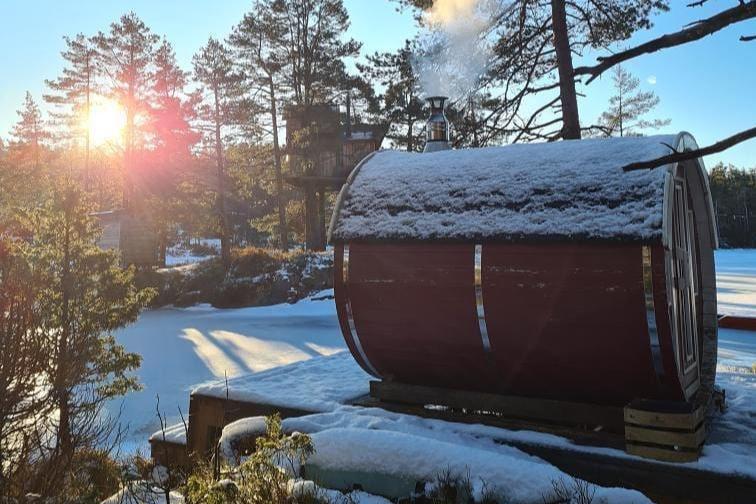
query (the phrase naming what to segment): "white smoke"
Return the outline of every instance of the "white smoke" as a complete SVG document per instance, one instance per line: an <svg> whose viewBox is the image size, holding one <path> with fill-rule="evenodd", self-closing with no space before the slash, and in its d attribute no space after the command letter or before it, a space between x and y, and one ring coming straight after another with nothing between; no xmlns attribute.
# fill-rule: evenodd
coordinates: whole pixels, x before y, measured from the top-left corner
<svg viewBox="0 0 756 504"><path fill-rule="evenodd" d="M423 23L428 30L418 37L418 49L413 58L413 68L425 96L443 95L455 100L463 98L473 90L484 73L491 58L492 48L486 37L496 16L501 10L502 0L435 0L432 7L424 13Z"/></svg>

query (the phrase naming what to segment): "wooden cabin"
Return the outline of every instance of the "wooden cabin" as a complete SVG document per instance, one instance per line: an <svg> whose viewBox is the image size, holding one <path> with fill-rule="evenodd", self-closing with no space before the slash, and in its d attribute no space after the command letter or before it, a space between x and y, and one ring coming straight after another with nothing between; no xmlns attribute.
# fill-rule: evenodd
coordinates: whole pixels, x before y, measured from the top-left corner
<svg viewBox="0 0 756 504"><path fill-rule="evenodd" d="M697 147L691 134L586 140L434 152L425 154L386 151L371 154L356 167L340 193L329 230L335 249L335 294L341 330L355 359L366 371L383 380L406 384L622 406L635 399L690 400L699 390L713 387L716 365L717 329L714 257L717 239L707 174L701 159L650 170L623 172L625 164Z"/></svg>

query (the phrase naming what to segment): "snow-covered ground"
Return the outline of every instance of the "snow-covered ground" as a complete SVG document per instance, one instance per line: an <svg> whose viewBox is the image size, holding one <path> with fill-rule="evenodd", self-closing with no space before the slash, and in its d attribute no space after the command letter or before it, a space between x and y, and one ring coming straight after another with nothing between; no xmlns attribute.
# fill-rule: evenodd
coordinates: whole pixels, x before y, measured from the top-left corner
<svg viewBox="0 0 756 504"><path fill-rule="evenodd" d="M136 323L116 333L117 340L130 351L138 353L144 358L137 375L145 388L113 403L108 408L115 415L123 404L121 421L129 425L124 451L131 452L138 448L146 449L146 439L160 426L155 412L156 395L160 395L160 408L172 423L180 422L179 406L185 417L188 412L189 393L193 385L210 380L258 372L299 361L344 350L345 346L338 325L333 301L327 297L333 292L326 291L317 296L325 299L317 300L307 299L293 305L285 304L274 306L223 310L204 305L184 309L166 308L148 311L141 315Z"/></svg>
<svg viewBox="0 0 756 504"><path fill-rule="evenodd" d="M177 245L169 248L166 253L166 267L193 264L213 257L213 255L195 255L188 247L181 245ZM220 253L220 239L205 239L200 239L199 244L215 251L215 255Z"/></svg>
<svg viewBox="0 0 756 504"><path fill-rule="evenodd" d="M718 311L722 314L747 316L756 318L756 249L729 249L716 251L716 261L718 304Z"/></svg>
<svg viewBox="0 0 756 504"><path fill-rule="evenodd" d="M318 295L293 305L286 304L266 307L220 310L206 305L182 309L166 308L144 312L135 324L117 332L117 338L128 350L143 355L143 362L138 374L145 389L112 404L109 409L116 414L123 403L122 419L130 428L125 450L146 449L146 439L160 426L155 411L156 394L160 396L160 406L172 423L180 422L178 407L187 416L189 392L197 384L227 377L246 376L238 380L251 380L247 375L317 357L330 355L345 350L330 290ZM717 259L720 313L751 313L756 317L756 250L723 250L717 252ZM756 334L742 331L720 330L720 380L728 389L728 398L737 404L756 403L756 375L746 375L741 373L756 362ZM275 384L279 379L273 371L256 377L255 390L261 390L261 383ZM368 378L349 358L332 360L333 364L346 362L353 371L353 377L365 376L365 392ZM756 407L743 410L743 420L756 418ZM326 391L320 399L325 403L334 401L333 391ZM350 393L358 389L349 381ZM318 362L310 366L314 369L325 363Z"/></svg>

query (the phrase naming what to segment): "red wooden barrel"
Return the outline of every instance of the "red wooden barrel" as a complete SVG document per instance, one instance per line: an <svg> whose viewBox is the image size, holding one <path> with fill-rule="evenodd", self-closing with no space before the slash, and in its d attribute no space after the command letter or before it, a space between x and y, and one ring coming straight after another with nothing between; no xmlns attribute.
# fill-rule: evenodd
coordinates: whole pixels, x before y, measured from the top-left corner
<svg viewBox="0 0 756 504"><path fill-rule="evenodd" d="M330 230L335 249L335 289L338 314L344 338L358 363L374 376L403 383L609 404L624 404L636 398L683 400L691 398L701 387L713 384L716 359L716 303L712 255L716 240L706 173L700 162L662 168L654 173L623 174L622 165L667 153L662 143L683 147L692 145L692 137L683 134L676 137L584 141L423 154L377 153L358 166L341 194ZM550 179L536 172L549 169ZM591 173L577 174L575 166ZM527 205L542 205L536 212Z"/></svg>

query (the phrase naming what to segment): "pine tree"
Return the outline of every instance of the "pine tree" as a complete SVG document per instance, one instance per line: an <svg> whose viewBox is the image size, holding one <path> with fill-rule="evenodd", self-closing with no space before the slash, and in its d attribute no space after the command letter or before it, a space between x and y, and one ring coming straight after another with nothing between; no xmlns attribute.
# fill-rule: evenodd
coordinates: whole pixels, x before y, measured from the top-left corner
<svg viewBox="0 0 756 504"><path fill-rule="evenodd" d="M284 94L284 72L285 60L283 47L284 28L274 14L270 1L258 0L253 7L252 12L246 14L240 24L236 26L229 40L239 57L244 77L250 86L257 90L261 106L267 113L270 119L270 134L273 145L273 155L278 216L278 231L280 247L284 250L288 250L288 228L286 220L286 200L283 187L282 158L278 127L279 123L279 103Z"/></svg>
<svg viewBox="0 0 756 504"><path fill-rule="evenodd" d="M404 46L394 53L378 53L367 57L368 64L357 64L360 71L370 79L385 88L382 98L381 115L384 120L391 125L386 137L396 146L403 148L409 151L417 151L422 149L422 128L427 114L420 98L420 90L418 80L412 68L412 61L413 47L410 41L406 41Z"/></svg>
<svg viewBox="0 0 756 504"><path fill-rule="evenodd" d="M200 117L207 127L211 142L214 147L218 189L217 187L216 208L218 216L221 245L221 259L226 271L230 266L230 234L226 203L226 175L224 159L224 133L229 126L240 123L240 102L243 92L241 76L235 72L231 51L216 39L210 38L207 43L193 58L194 77L202 86L202 103L199 109Z"/></svg>
<svg viewBox="0 0 756 504"><path fill-rule="evenodd" d="M44 141L49 138L49 134L45 128L41 112L31 93L27 91L22 108L17 111L20 120L15 124L12 130L12 135L14 138L13 149L16 155L16 161L22 164L30 162L36 173L39 169L41 164L41 158Z"/></svg>
<svg viewBox="0 0 756 504"><path fill-rule="evenodd" d="M40 334L47 335L49 352L48 371L50 394L58 413L52 427L55 444L50 455L49 485L58 484L65 475L57 470L64 470L76 450L102 442L102 405L108 400L138 388L138 380L129 373L138 367L141 359L138 355L126 352L115 340L111 332L133 321L154 293L150 290L138 290L133 283L133 269L121 269L116 253L100 249L96 243L100 230L91 214L92 210L81 191L69 183L65 183L56 190L51 201L33 215L33 239L30 249L30 262L41 280L37 301L42 317Z"/></svg>
<svg viewBox="0 0 756 504"><path fill-rule="evenodd" d="M14 502L11 497L20 497L24 494L20 474L30 453L30 431L32 426L49 411L44 393L40 389L40 376L44 375L47 354L43 339L36 332L40 315L35 299L35 290L38 284L22 253L23 241L14 238L15 232L0 228L0 502Z"/></svg>
<svg viewBox="0 0 756 504"><path fill-rule="evenodd" d="M185 91L188 78L187 73L178 66L173 46L164 38L161 44L156 51L154 61L155 69L152 81L152 93L154 97L153 116L153 121L155 136L158 147L177 157L181 158L189 154L192 146L197 140L197 135L191 128L190 123L195 117L194 103Z"/></svg>
<svg viewBox="0 0 756 504"><path fill-rule="evenodd" d="M121 17L118 22L111 24L110 30L107 34L101 32L93 38L98 50L98 62L102 67L102 73L108 77L108 94L122 105L125 111L126 119L124 139L124 168L123 206L128 209L134 205L134 172L137 168L136 163L136 152L144 142L143 133L139 128L140 124L148 124L153 74L153 67L155 48L159 41L159 37L153 33L135 13L131 12ZM136 121L139 116L146 120Z"/></svg>
<svg viewBox="0 0 756 504"><path fill-rule="evenodd" d="M638 91L640 83L639 79L633 76L619 64L612 71L612 80L614 85L615 93L609 100L609 109L601 114L597 128L607 136L629 136L636 135L647 129L657 129L669 124L671 120L645 120L640 118L656 107L660 99L651 91L646 92Z"/></svg>
<svg viewBox="0 0 756 504"><path fill-rule="evenodd" d="M345 60L359 56L361 45L357 40L345 38L350 25L348 13L341 0L274 0L257 8L270 8L269 24L276 23L283 27L283 38L273 41L283 50L282 55L286 63L285 70L287 84L292 93L293 104L307 107L319 103L328 103L337 95L341 93L352 79L347 73Z"/></svg>
<svg viewBox="0 0 756 504"><path fill-rule="evenodd" d="M170 43L164 39L156 51L154 60L155 68L152 90L154 101L151 111L153 136L153 147L148 157L149 161L144 171L140 173L140 178L149 188L145 193L151 216L158 231L159 261L164 264L168 240L169 228L179 205L180 188L193 162L191 148L199 139L199 134L192 129L191 122L196 118L195 103L196 99L185 92L188 76L179 66L176 60L175 53Z"/></svg>
<svg viewBox="0 0 756 504"><path fill-rule="evenodd" d="M723 247L752 248L756 247L756 234L754 230L756 222L756 168L746 169L739 169L731 165L727 166L720 163L711 168L709 178L720 243Z"/></svg>
<svg viewBox="0 0 756 504"><path fill-rule="evenodd" d="M52 93L43 96L44 100L57 106L60 110L56 118L63 120L69 136L76 137L83 139L85 157L84 162L84 175L85 187L89 187L90 180L90 142L91 138L90 119L91 106L96 87L96 68L95 64L96 52L93 42L81 33L74 38L64 37L66 48L61 54L66 64L61 74L57 79L44 81Z"/></svg>

